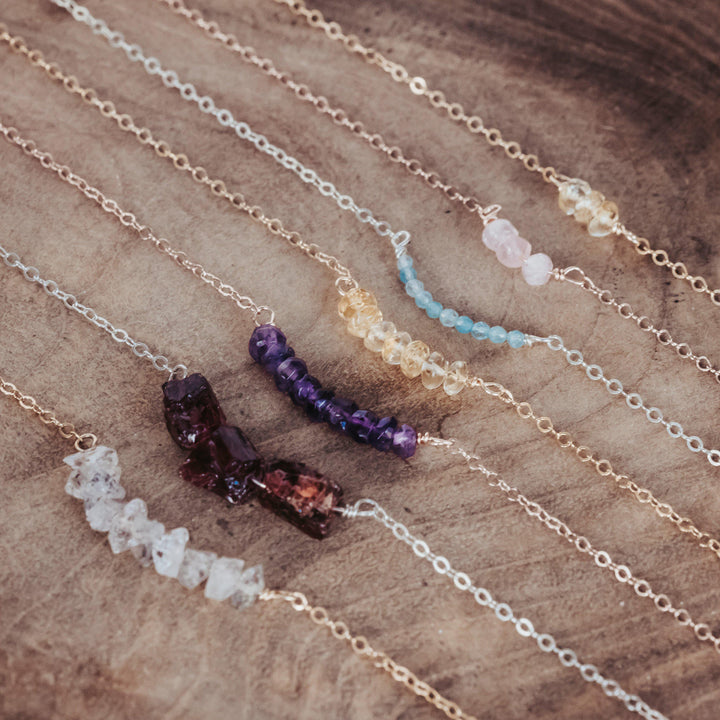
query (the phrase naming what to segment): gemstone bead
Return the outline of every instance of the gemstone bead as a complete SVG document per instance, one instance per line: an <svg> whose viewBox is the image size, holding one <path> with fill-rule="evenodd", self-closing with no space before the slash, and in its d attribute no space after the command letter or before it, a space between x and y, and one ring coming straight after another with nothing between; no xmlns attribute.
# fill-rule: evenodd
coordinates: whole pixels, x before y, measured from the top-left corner
<svg viewBox="0 0 720 720"><path fill-rule="evenodd" d="M591 191L591 187L587 182L577 179L573 179L566 182L562 183L559 189L559 196L558 200L560 208L568 215L573 214L579 201L584 199Z"/></svg>
<svg viewBox="0 0 720 720"><path fill-rule="evenodd" d="M205 552L187 548L185 551L182 562L178 571L177 578L181 585L189 589L195 588L207 579L213 562L217 559L217 554L210 552Z"/></svg>
<svg viewBox="0 0 720 720"><path fill-rule="evenodd" d="M347 328L349 333L354 336L364 338L371 326L382 321L382 314L378 307L373 305L368 305L358 308L356 313L349 318Z"/></svg>
<svg viewBox="0 0 720 720"><path fill-rule="evenodd" d="M467 364L462 361L454 361L448 368L443 381L443 388L446 394L450 396L457 394L466 386L468 378L468 373Z"/></svg>
<svg viewBox="0 0 720 720"><path fill-rule="evenodd" d="M406 253L402 255L397 259L397 267L399 271L409 268L413 266L413 258Z"/></svg>
<svg viewBox="0 0 720 720"><path fill-rule="evenodd" d="M294 351L288 347L285 335L274 325L265 324L256 328L252 333L249 344L249 352L254 361L260 364L269 372L274 372L277 366L286 358L294 355Z"/></svg>
<svg viewBox="0 0 720 720"><path fill-rule="evenodd" d="M443 310L443 307L441 303L437 301L431 301L425 309L427 314L429 318L433 319L437 319L440 315Z"/></svg>
<svg viewBox="0 0 720 720"><path fill-rule="evenodd" d="M152 552L156 543L159 542L165 533L165 529L163 524L157 521L151 520L146 518L135 530L129 549L131 553L134 557L142 566L147 567L153 564L153 557Z"/></svg>
<svg viewBox="0 0 720 720"><path fill-rule="evenodd" d="M518 268L522 266L523 262L527 260L531 252L531 246L529 242L520 236L516 236L507 239L497 248L496 255L501 264L510 268Z"/></svg>
<svg viewBox="0 0 720 720"><path fill-rule="evenodd" d="M375 324L370 327L364 339L364 345L370 350L374 352L382 352L385 341L388 336L396 334L396 327L392 322L384 321Z"/></svg>
<svg viewBox="0 0 720 720"><path fill-rule="evenodd" d="M180 476L187 481L216 493L232 503L244 503L252 496L256 489L256 482L263 482L263 462L252 444L239 428L228 426L222 426L213 432L207 441L193 450L180 468Z"/></svg>
<svg viewBox="0 0 720 720"><path fill-rule="evenodd" d="M399 332L387 337L384 343L382 353L382 357L385 362L392 365L399 365L401 361L402 353L405 348L412 340L411 336L406 332Z"/></svg>
<svg viewBox="0 0 720 720"><path fill-rule="evenodd" d="M392 451L401 458L406 459L414 455L417 443L417 433L411 426L404 424L395 430L393 437Z"/></svg>
<svg viewBox="0 0 720 720"><path fill-rule="evenodd" d="M459 317L459 313L453 309L449 308L445 308L440 314L439 317L440 323L444 326L450 328L454 327L456 322Z"/></svg>
<svg viewBox="0 0 720 720"><path fill-rule="evenodd" d="M225 422L225 416L209 383L202 375L195 373L183 379L171 380L162 385L164 413L167 429L174 441L183 449L191 449L206 440L210 433Z"/></svg>
<svg viewBox="0 0 720 720"><path fill-rule="evenodd" d="M262 565L259 565L243 570L237 589L230 596L230 604L239 609L244 609L250 607L257 599L264 589L264 575Z"/></svg>
<svg viewBox="0 0 720 720"><path fill-rule="evenodd" d="M501 344L505 342L507 338L507 331L500 326L495 326L490 329L488 336L491 342L497 344Z"/></svg>
<svg viewBox="0 0 720 720"><path fill-rule="evenodd" d="M259 495L260 502L307 534L317 539L321 539L327 535L333 516L337 514L334 509L342 506L343 493L340 486L302 464L285 461L277 461L268 466L265 478L265 487Z"/></svg>
<svg viewBox="0 0 720 720"><path fill-rule="evenodd" d="M295 383L301 378L307 375L307 368L305 363L300 358L292 357L283 361L277 368L274 374L276 384L279 390L283 392L288 392Z"/></svg>
<svg viewBox="0 0 720 720"><path fill-rule="evenodd" d="M214 560L210 568L204 593L207 598L222 601L228 598L239 589L242 577L244 566L244 562L240 559L221 557Z"/></svg>
<svg viewBox="0 0 720 720"><path fill-rule="evenodd" d="M160 575L175 578L177 577L182 563L185 551L185 547L189 539L189 533L186 528L180 527L166 533L153 544L152 551L152 556L155 569Z"/></svg>
<svg viewBox="0 0 720 720"><path fill-rule="evenodd" d="M370 444L379 451L384 452L388 451L392 448L394 432L398 425L397 420L393 417L385 417L378 421L370 434L369 439Z"/></svg>
<svg viewBox="0 0 720 720"><path fill-rule="evenodd" d="M347 433L355 440L362 443L369 443L369 437L379 419L373 412L366 410L356 410L349 419L347 427Z"/></svg>
<svg viewBox="0 0 720 720"><path fill-rule="evenodd" d="M575 220L584 225L588 224L605 200L604 195L598 191L594 190L577 202L574 213Z"/></svg>
<svg viewBox="0 0 720 720"><path fill-rule="evenodd" d="M424 363L421 375L421 379L424 386L428 389L434 389L442 385L446 371L447 363L443 355L438 352L432 352Z"/></svg>
<svg viewBox="0 0 720 720"><path fill-rule="evenodd" d="M518 231L511 222L506 219L497 219L488 223L485 227L482 234L482 241L491 251L497 251L499 247L509 240L519 235Z"/></svg>
<svg viewBox="0 0 720 720"><path fill-rule="evenodd" d="M421 309L425 309L433 302L433 298L431 292L424 290L415 297L415 304Z"/></svg>
<svg viewBox="0 0 720 720"><path fill-rule="evenodd" d="M471 330L473 326L473 321L470 317L466 316L460 316L455 323L455 327L458 332L462 334L468 334Z"/></svg>
<svg viewBox="0 0 720 720"><path fill-rule="evenodd" d="M92 449L79 452L65 458L64 462L73 470L66 484L65 491L73 497L90 502L96 502L102 498L119 500L125 497L125 491L119 482L121 472L116 451L111 448L103 446L97 446Z"/></svg>
<svg viewBox="0 0 720 720"><path fill-rule="evenodd" d="M291 387L289 393L293 403L304 408L311 406L319 399L319 395L322 390L321 382L316 378L307 374L298 379Z"/></svg>
<svg viewBox="0 0 720 720"><path fill-rule="evenodd" d="M147 516L147 506L143 500L136 498L125 504L120 512L113 518L109 530L108 539L112 552L116 554L127 550L136 543L136 536L144 524L148 523Z"/></svg>
<svg viewBox="0 0 720 720"><path fill-rule="evenodd" d="M328 403L327 414L327 421L331 426L344 432L346 431L350 418L359 408L353 401L342 398L335 397Z"/></svg>
<svg viewBox="0 0 720 720"><path fill-rule="evenodd" d="M613 201L605 200L597 210L588 224L588 231L591 236L600 237L610 234L618 219L619 215L618 207Z"/></svg>
<svg viewBox="0 0 720 720"><path fill-rule="evenodd" d="M480 340L487 339L489 334L490 328L488 324L484 322L480 321L474 324L471 330L471 336L476 339Z"/></svg>
<svg viewBox="0 0 720 720"><path fill-rule="evenodd" d="M517 349L521 347L525 344L525 334L518 330L514 330L507 333L507 341L508 345L512 348Z"/></svg>
<svg viewBox="0 0 720 720"><path fill-rule="evenodd" d="M312 403L305 406L305 410L312 422L326 422L328 418L328 414L331 402L334 396L334 391L326 389L321 389L316 395Z"/></svg>
<svg viewBox="0 0 720 720"><path fill-rule="evenodd" d="M424 284L420 280L416 279L412 279L405 284L406 293L412 297L415 297L424 290Z"/></svg>
<svg viewBox="0 0 720 720"><path fill-rule="evenodd" d="M400 368L404 375L409 378L414 378L420 375L422 371L424 363L430 354L430 349L423 341L411 341L404 349L401 355Z"/></svg>
<svg viewBox="0 0 720 720"><path fill-rule="evenodd" d="M347 320L356 312L357 308L368 305L377 305L377 301L374 295L368 291L361 288L354 288L341 297L338 303L338 312L340 316Z"/></svg>
<svg viewBox="0 0 720 720"><path fill-rule="evenodd" d="M95 500L85 500L84 507L87 521L92 529L99 532L108 532L112 524L113 519L122 511L125 504L117 499L100 498Z"/></svg>
<svg viewBox="0 0 720 720"><path fill-rule="evenodd" d="M550 257L543 253L537 253L530 256L522 265L522 273L525 280L530 286L540 286L545 284L549 281L553 267L553 263Z"/></svg>
<svg viewBox="0 0 720 720"><path fill-rule="evenodd" d="M409 267L401 270L399 274L399 277L402 283L407 283L409 280L417 278L417 271L413 267Z"/></svg>

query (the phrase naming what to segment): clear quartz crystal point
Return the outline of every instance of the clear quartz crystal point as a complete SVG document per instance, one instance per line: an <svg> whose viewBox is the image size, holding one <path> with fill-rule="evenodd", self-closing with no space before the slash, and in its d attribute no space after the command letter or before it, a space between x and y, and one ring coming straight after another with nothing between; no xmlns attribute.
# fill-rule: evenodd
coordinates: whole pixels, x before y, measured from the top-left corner
<svg viewBox="0 0 720 720"><path fill-rule="evenodd" d="M207 598L221 601L225 600L243 587L243 575L244 563L241 559L237 559L225 557L219 557L212 564L205 588L205 595Z"/></svg>
<svg viewBox="0 0 720 720"><path fill-rule="evenodd" d="M209 575L211 566L217 558L216 553L200 551L189 548L185 550L183 558L177 574L177 578L181 585L189 589L195 588L207 579Z"/></svg>
<svg viewBox="0 0 720 720"><path fill-rule="evenodd" d="M152 557L156 571L161 575L174 578L177 578L179 570L182 564L185 551L185 547L189 539L189 533L186 528L181 527L164 534L152 544Z"/></svg>
<svg viewBox="0 0 720 720"><path fill-rule="evenodd" d="M66 457L63 462L73 469L65 487L66 492L76 498L84 500L96 500L102 497L106 498L121 499L125 497L125 490L119 483L121 472L118 462L117 454L114 449L103 446L98 446L90 450L82 451Z"/></svg>
<svg viewBox="0 0 720 720"><path fill-rule="evenodd" d="M264 589L264 579L262 565L257 565L244 571L241 578L241 585L230 597L230 601L233 606L239 609L243 609L251 606L256 601L258 596Z"/></svg>

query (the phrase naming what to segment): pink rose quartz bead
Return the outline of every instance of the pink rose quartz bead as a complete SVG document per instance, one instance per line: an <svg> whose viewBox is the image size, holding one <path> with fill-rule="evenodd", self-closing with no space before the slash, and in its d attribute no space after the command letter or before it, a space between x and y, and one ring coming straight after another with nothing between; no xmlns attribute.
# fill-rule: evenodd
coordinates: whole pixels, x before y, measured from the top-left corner
<svg viewBox="0 0 720 720"><path fill-rule="evenodd" d="M553 268L553 263L550 257L543 253L537 253L530 256L522 265L522 274L527 283L532 286L540 286L546 284L550 278L550 274Z"/></svg>
<svg viewBox="0 0 720 720"><path fill-rule="evenodd" d="M519 268L530 257L531 247L530 243L526 240L518 235L507 238L499 246L496 251L497 259L505 266L511 268Z"/></svg>
<svg viewBox="0 0 720 720"><path fill-rule="evenodd" d="M495 251L508 240L519 235L517 229L513 226L511 222L505 219L498 219L491 222L484 228L482 236L483 243L491 250Z"/></svg>

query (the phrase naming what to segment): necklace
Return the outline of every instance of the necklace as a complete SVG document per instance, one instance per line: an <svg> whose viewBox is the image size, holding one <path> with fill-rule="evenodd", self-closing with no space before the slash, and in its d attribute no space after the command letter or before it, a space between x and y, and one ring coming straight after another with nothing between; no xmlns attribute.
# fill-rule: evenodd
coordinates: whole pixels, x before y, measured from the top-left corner
<svg viewBox="0 0 720 720"><path fill-rule="evenodd" d="M423 97L435 108L441 110L454 123L460 125L476 136L482 136L492 146L502 148L508 158L521 162L528 171L540 175L545 182L556 186L560 209L567 215L573 215L578 222L587 227L591 235L600 236L611 233L631 243L639 255L650 257L655 265L667 268L675 278L687 282L694 291L708 297L713 304L720 307L720 288L712 289L704 276L690 274L684 262L671 260L666 250L653 248L648 240L631 231L619 220L616 203L605 199L602 193L592 189L586 181L560 174L552 167L544 167L536 155L524 152L518 142L505 140L498 128L487 128L480 117L468 115L459 102L448 102L443 92L430 89L426 80L420 76L414 76L400 63L389 60L374 48L363 45L356 35L346 35L337 22L326 22L320 10L309 10L304 0L274 0L305 20L310 26L322 31L328 38L340 44L345 50L387 73L396 83L406 86L412 94ZM583 280L579 286L595 294L591 285Z"/></svg>
<svg viewBox="0 0 720 720"><path fill-rule="evenodd" d="M118 112L112 101L100 99L94 89L81 87L77 79L62 72L57 64L47 62L38 50L29 50L23 41L10 35L6 29L0 28L0 40L10 42L15 51L25 55L31 64L45 71L48 77L60 83L65 90L80 97L123 131L129 133L156 156L168 160L176 170L188 173L193 180L267 228L270 232L283 238L306 255L329 269L336 278L335 283L341 297L343 312L361 319L366 316L365 301L373 296L363 290L354 299L351 290L359 287L348 269L335 258L322 252L317 245L305 242L297 232L287 230L277 218L267 218L258 206L249 206L240 192L231 192L223 179L211 178L204 168L192 164L186 154L175 152L166 141L154 137L150 129L137 125L129 114ZM701 547L710 550L716 557L720 557L720 540L700 529L693 520L659 499L647 488L639 485L627 475L617 471L609 460L576 441L569 432L557 428L549 417L538 414L529 402L519 400L503 384L469 376L463 362L448 363L440 353L431 353L419 369L423 385L429 389L443 387L446 393L469 386L513 409L521 419L529 422L543 435L553 438L560 447L568 451L582 463L589 463L601 477L610 478L617 487L627 492L637 501L653 510L658 517L673 524L676 529L689 536ZM368 349L381 352L386 362L397 362L397 338L406 343L409 335L384 325L377 334L376 330L368 331L363 343ZM155 246L178 261L180 265L214 287L222 294L232 298L231 288L196 264L189 263L184 253L168 251L169 243L161 238ZM408 342L400 357L400 367L407 376L418 377L418 346ZM13 133L6 132L5 137L15 143ZM145 229L140 229L140 237L149 238ZM448 372L451 365L455 368L453 373ZM388 335L381 343L383 332ZM130 225L130 216L124 219ZM389 348L385 352L385 340Z"/></svg>
<svg viewBox="0 0 720 720"><path fill-rule="evenodd" d="M105 22L94 17L83 7L71 0L50 0L55 4L67 9L77 21L85 24L108 41L111 46L123 50L130 61L139 63L148 74L159 76L167 87L177 89L182 98L196 105L202 112L213 115L222 127L231 127L236 134L314 187L323 195L333 198L341 209L352 212L360 222L370 224L379 235L390 237L395 250L402 279L406 282L406 290L420 308L430 310L446 327L455 327L459 332L498 343L508 342L517 347L544 345L553 352L561 352L568 364L580 368L591 382L601 382L612 397L622 397L630 410L641 410L647 422L664 426L670 438L683 440L690 453L702 453L711 465L720 467L720 450L709 448L699 436L688 434L679 422L667 418L659 408L647 404L639 393L627 391L618 379L607 377L599 365L587 362L580 350L567 348L559 336L553 335L544 338L526 335L518 331L509 332L498 326L491 328L485 322L475 323L467 316L461 316L454 310L441 307L424 288L423 283L417 279L412 260L405 250L410 236L406 231L394 232L388 223L376 219L368 209L359 207L350 196L341 194L332 184L251 129L247 123L236 120L230 110L219 108L210 96L200 96L192 84L182 82L175 71L164 69L157 58L146 56L140 46L127 43L122 34L109 28ZM360 333L374 327L382 334L382 321L373 302L364 304L365 315L357 314L362 323ZM464 387L467 374L466 367L457 366L448 369L453 395ZM404 336L395 345L399 363L401 352L412 339ZM508 229L496 231L491 244L500 251L506 245L497 245L499 231L507 235ZM517 259L519 251L517 245L512 245L512 257ZM498 227L495 221L488 228Z"/></svg>
<svg viewBox="0 0 720 720"><path fill-rule="evenodd" d="M114 554L130 551L143 567L153 566L158 574L175 579L190 591L204 584L205 597L215 601L227 601L239 609L248 608L256 602L283 601L295 610L308 616L315 624L326 627L335 638L347 644L355 654L388 674L397 682L441 711L449 718L476 720L386 653L374 649L364 636L352 633L346 623L331 619L325 608L311 605L304 593L265 589L261 564L246 569L243 560L188 548L189 534L184 526L166 532L163 523L147 518L147 505L139 497L124 503L126 491L119 481L121 471L116 451L111 448L97 445L98 438L90 433L79 434L71 423L60 421L53 412L44 408L32 397L20 391L15 385L0 377L0 393L13 400L72 442L77 452L65 458L72 471L65 488L69 495L83 501L87 520L93 530L107 534L110 547ZM633 705L643 717L661 720L664 716L650 708L636 696L624 693L615 682L598 675L595 681L606 691L611 690L628 706ZM472 588L486 594L492 606L500 606L483 588ZM598 673L592 666L582 666L583 674ZM551 635L542 637L555 648L556 644ZM513 623L530 622L513 616ZM568 649L547 651L575 654Z"/></svg>
<svg viewBox="0 0 720 720"><path fill-rule="evenodd" d="M607 552L593 547L588 539L579 535L484 466L479 457L461 448L456 440L436 438L426 434L417 439L419 443L441 448L464 459L470 470L482 473L490 486L499 489L509 502L517 502L529 516L538 518L544 525L574 545L579 552L593 557L598 566L610 570L617 581L631 586L639 596L650 598L659 611L671 614L680 625L691 627L697 640L710 643L720 653L720 636L714 636L708 624L695 622L684 608L676 607L667 595L655 592L647 581L634 575L627 566L615 563ZM308 482L308 476L296 471L288 473L283 465L278 479L263 480L271 489L269 507L315 538L324 536L333 513L340 511L345 517L371 517L391 528L397 540L406 541L416 550L415 542L423 542L410 535L406 527L393 520L374 500L362 499L346 510L341 510L342 491L336 486L326 483L318 489L323 477L317 477L315 483ZM189 448L187 418L193 418L191 430L194 436L206 436L212 431L207 425L225 422L209 386L183 394L184 381L172 381L177 389L165 393L166 419L171 435L181 447ZM15 130L0 124L0 130L9 139L67 182L76 187L110 213L168 254L177 253L165 239L162 243L146 226L139 223L133 214L126 211L68 168L57 164L49 154L38 150L31 141L23 140ZM226 456L228 452L215 453L209 463L207 450L197 458L191 458L183 477L240 503L249 496L244 486L252 482L263 483L256 477L257 467L245 465L232 475L233 485L240 488L228 497L228 484L217 470L217 455ZM265 324L257 326L249 350L259 355L258 362L277 376L282 374L280 360L288 349L280 332L272 325ZM66 305L73 296L58 290L57 283L41 279L37 268L24 266L16 255L0 248L0 255L6 263L20 270L26 279L42 286ZM434 569L442 575L449 574L458 589L467 590L465 581L456 582L456 573L446 561L438 562L428 555ZM245 296L244 303L256 321L259 312L275 313L266 306L259 306ZM236 298L240 294L228 284L218 280L223 288L221 294ZM76 311L95 325L95 310L84 308ZM118 332L110 322L104 320L98 325L115 338ZM302 383L303 376L296 376L292 384L296 387ZM139 344L131 339L125 343L135 350ZM245 445L241 448L241 457L246 460L248 451ZM187 370L186 365L177 365L179 369ZM195 265L184 255L185 262Z"/></svg>

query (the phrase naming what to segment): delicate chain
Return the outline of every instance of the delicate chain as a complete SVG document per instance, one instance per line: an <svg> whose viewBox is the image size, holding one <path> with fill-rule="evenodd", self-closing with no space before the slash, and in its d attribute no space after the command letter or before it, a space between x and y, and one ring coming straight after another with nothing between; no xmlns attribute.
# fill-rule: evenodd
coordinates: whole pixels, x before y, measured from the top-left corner
<svg viewBox="0 0 720 720"><path fill-rule="evenodd" d="M437 189L449 199L461 204L470 212L479 216L485 221L501 208L497 204L484 208L476 197L463 195L456 187L441 179L437 172L425 169L419 160L408 158L401 148L389 145L380 133L367 131L361 122L352 120L342 108L331 106L327 98L314 94L308 86L297 82L286 72L279 71L274 65L271 59L259 56L253 48L241 45L235 36L222 31L216 22L207 21L198 9L189 9L181 0L157 0L162 4L167 6L177 14L184 17L211 37L236 54L244 61L256 67L288 89L300 100L309 103L321 114L328 117L336 124L347 129L358 137L364 140L372 147L406 168L411 174L420 177L431 187Z"/></svg>
<svg viewBox="0 0 720 720"><path fill-rule="evenodd" d="M406 231L395 232L388 222L377 219L369 209L358 206L351 196L340 193L333 183L323 180L316 171L306 166L280 148L272 144L264 135L254 132L246 122L236 120L231 112L227 109L218 108L210 96L200 96L193 84L181 82L176 71L164 69L157 58L146 56L141 48L136 44L129 44L120 32L111 30L105 22L92 16L86 8L77 4L74 0L50 0L55 4L68 10L76 21L86 24L95 33L105 38L112 47L122 49L130 61L139 63L149 75L158 75L165 86L179 91L181 97L188 102L196 104L200 111L215 117L221 126L233 128L238 137L254 145L259 151L271 157L281 166L295 173L302 181L318 190L321 195L332 198L341 209L352 213L359 222L370 225L379 236L392 239L399 235L410 236Z"/></svg>
<svg viewBox="0 0 720 720"><path fill-rule="evenodd" d="M698 370L704 373L710 373L720 384L720 369L714 366L707 356L696 354L687 343L680 343L674 340L669 331L664 328L657 328L645 315L637 315L628 302L619 303L612 295L609 290L599 288L579 267L573 266L555 271L555 276L558 280L568 282L592 294L603 304L614 308L622 318L635 322L641 330L653 334L660 344L673 348L681 358L694 362Z"/></svg>
<svg viewBox="0 0 720 720"><path fill-rule="evenodd" d="M257 326L264 322L273 323L275 315L273 310L266 306L257 306L250 297L240 295L234 288L206 270L201 265L190 260L184 252L174 249L166 239L156 237L150 228L139 223L134 214L124 210L113 200L107 197L100 191L68 168L57 163L49 153L38 150L34 141L22 138L16 129L5 125L0 120L0 131L7 141L22 148L26 154L38 160L42 167L56 173L60 178L79 190L84 195L98 204L103 210L116 217L123 225L133 228L142 239L150 241L156 248L173 259L179 265L218 291L222 296L230 298L240 309L251 311ZM267 319L263 318L263 313L269 314ZM177 366L181 371L183 366Z"/></svg>
<svg viewBox="0 0 720 720"><path fill-rule="evenodd" d="M493 610L498 620L511 623L520 636L533 639L541 651L555 654L563 666L577 669L585 681L599 685L608 697L613 697L624 703L627 709L651 720L662 720L664 716L651 708L636 695L629 695L616 681L604 677L595 666L582 663L572 649L559 647L554 637L546 633L538 633L529 619L516 616L512 608L506 603L497 602L486 588L475 586L467 573L457 571L446 557L434 554L426 542L412 535L406 526L395 520L377 503L370 499L363 499L346 509L345 515L350 518L357 517L372 518L391 530L396 539L408 545L419 558L427 560L438 574L446 576L451 579L457 589L471 594L479 605Z"/></svg>
<svg viewBox="0 0 720 720"><path fill-rule="evenodd" d="M9 267L17 269L28 282L40 285L48 295L59 300L70 310L76 312L92 324L108 333L116 342L128 346L137 357L149 360L157 371L169 373L171 377L187 377L187 367L183 364L171 365L167 357L158 353L154 354L150 351L147 344L134 340L126 330L117 327L108 320L97 313L94 309L79 302L75 296L61 289L55 281L41 278L38 268L24 265L18 255L0 246L0 257Z"/></svg>
<svg viewBox="0 0 720 720"><path fill-rule="evenodd" d="M47 425L54 427L63 438L73 440L75 448L79 451L94 448L99 440L93 433L78 433L72 423L60 421L52 411L42 408L34 398L22 392L13 384L0 377L0 393L13 399L24 409L34 413L40 421Z"/></svg>
<svg viewBox="0 0 720 720"><path fill-rule="evenodd" d="M388 673L392 678L441 711L449 718L461 720L477 720L474 716L466 714L457 704L444 698L440 693L405 667L397 663L385 653L372 648L364 636L352 634L345 622L330 619L328 612L325 608L311 605L304 594L298 592L266 590L258 598L264 601L280 600L288 602L294 610L306 613L314 623L328 628L335 639L347 642L355 654Z"/></svg>
<svg viewBox="0 0 720 720"><path fill-rule="evenodd" d="M426 434L418 438L418 443L445 449L449 454L461 456L472 471L479 472L484 475L490 487L499 489L509 502L516 502L530 517L535 518L545 526L570 543L578 552L591 556L599 567L608 569L619 583L630 585L638 596L649 598L660 612L671 614L680 625L689 627L700 641L711 643L720 654L720 635L714 636L708 624L694 622L686 609L675 607L667 595L655 592L648 581L634 575L627 566L615 563L606 551L595 548L586 537L580 536L566 524L546 511L540 504L531 500L517 489L498 476L496 472L488 470L477 455L468 452L461 447L455 439L442 439Z"/></svg>
<svg viewBox="0 0 720 720"><path fill-rule="evenodd" d="M507 405L514 407L521 419L533 421L540 433L552 436L561 447L572 451L580 462L591 464L600 476L612 478L618 487L629 492L642 504L649 504L658 516L671 522L682 532L690 534L697 541L700 547L707 548L720 559L720 541L707 533L699 530L690 518L682 516L669 505L658 500L649 489L641 487L626 475L617 473L608 459L596 457L590 448L578 444L569 432L556 429L548 416L538 416L529 402L515 400L511 391L499 383L485 381L478 376L467 381L469 385L480 389L488 395L498 399Z"/></svg>
<svg viewBox="0 0 720 720"><path fill-rule="evenodd" d="M412 77L405 67L386 58L374 48L364 46L356 35L346 35L338 23L325 21L320 11L308 9L304 0L274 0L274 2L287 6L291 12L304 18L309 25L322 31L331 39L342 44L349 53L358 55L371 65L376 65L400 84L407 85L413 94L425 97L433 107L444 111L451 120L464 125L472 134L484 136L490 145L502 147L509 158L522 162L527 170L540 174L546 182L552 183L559 189L562 183L571 180L568 176L560 174L552 167L544 167L536 155L525 153L518 142L504 140L498 128L487 128L479 116L468 116L461 104L457 102L449 103L441 91L429 89L426 79L419 76ZM720 289L711 289L706 279L699 275L690 275L684 263L671 261L666 251L653 249L647 239L638 237L621 223L617 223L613 231L631 243L640 255L650 255L656 265L668 268L676 278L687 281L696 292L706 294L716 306L720 306Z"/></svg>
<svg viewBox="0 0 720 720"><path fill-rule="evenodd" d="M282 237L299 250L337 275L336 284L341 293L358 286L348 269L334 257L322 251L316 244L307 242L295 231L287 230L278 218L268 218L260 207L248 205L241 193L230 191L223 180L211 178L203 167L191 165L187 155L173 151L169 143L161 139L156 139L147 127L138 126L129 114L118 112L113 102L99 98L94 89L82 87L74 76L66 75L56 63L47 62L40 51L29 49L22 38L10 34L6 26L0 23L0 41L7 43L12 50L25 56L32 65L46 71L48 77L60 83L69 93L77 95L88 105L97 109L104 117L115 120L120 129L131 134L140 144L149 148L159 157L168 159L176 169L187 172L194 181L206 187L216 196L227 200L232 207L245 213L257 222L263 225L272 233ZM208 282L220 291L219 281L207 273ZM172 250L171 255L181 257L181 253ZM164 251L165 241L161 241L160 249ZM223 293L227 292L229 286L223 286ZM237 304L238 299L231 295Z"/></svg>

